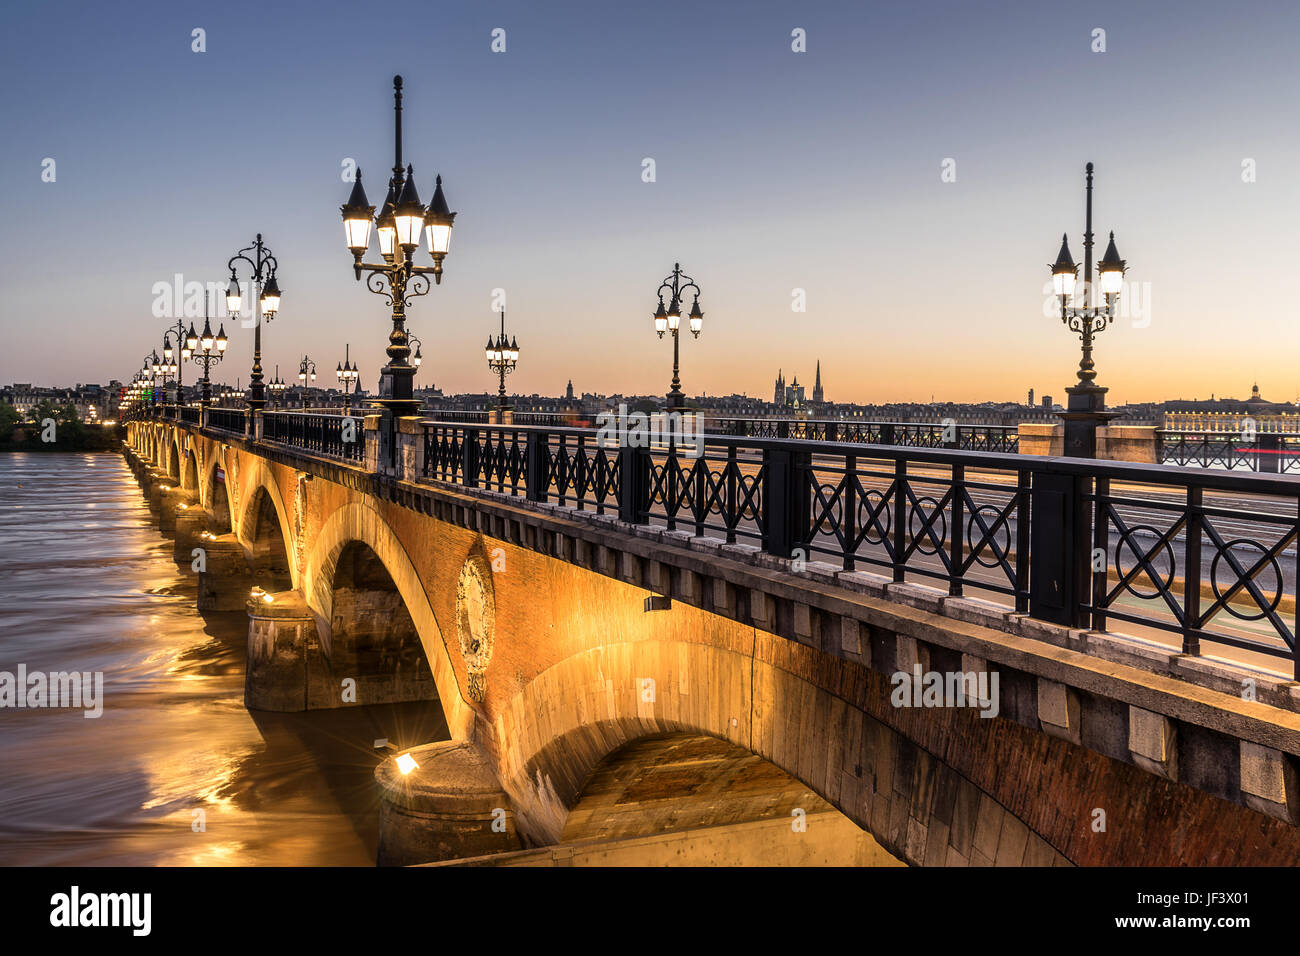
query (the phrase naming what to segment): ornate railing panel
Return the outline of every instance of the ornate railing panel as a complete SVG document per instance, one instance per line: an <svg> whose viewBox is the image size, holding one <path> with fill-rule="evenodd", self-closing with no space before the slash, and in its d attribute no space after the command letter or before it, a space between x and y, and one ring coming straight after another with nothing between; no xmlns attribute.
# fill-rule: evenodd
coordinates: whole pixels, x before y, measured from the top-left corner
<svg viewBox="0 0 1300 956"><path fill-rule="evenodd" d="M295 412L262 412L263 436L265 440L295 447L328 456L353 461L364 460L364 420L358 416L325 415Z"/></svg>
<svg viewBox="0 0 1300 956"><path fill-rule="evenodd" d="M209 427L239 434L245 433L247 417L245 411L240 409L209 407L207 413L207 423Z"/></svg>
<svg viewBox="0 0 1300 956"><path fill-rule="evenodd" d="M708 433L742 437L774 438L832 442L895 445L909 447L944 448L1010 453L1018 452L1018 428L1014 425L978 425L951 423L909 423L842 420L786 419L762 419L711 417L704 421Z"/></svg>
<svg viewBox="0 0 1300 956"><path fill-rule="evenodd" d="M424 422L424 477L612 514L629 523L657 525L756 546L792 562L822 561L844 570L881 570L893 581L930 580L954 596L978 594L1055 624L1102 629L1115 620L1146 640L1176 633L1186 654L1199 654L1206 643L1294 659L1296 624L1296 549L1300 523L1300 480L1220 471L905 446L705 435L700 456L673 438L639 447L618 446L589 429Z"/></svg>
<svg viewBox="0 0 1300 956"><path fill-rule="evenodd" d="M1157 434L1159 462L1180 465L1268 473L1300 473L1300 434L1276 432L1194 432L1182 430L1158 429Z"/></svg>

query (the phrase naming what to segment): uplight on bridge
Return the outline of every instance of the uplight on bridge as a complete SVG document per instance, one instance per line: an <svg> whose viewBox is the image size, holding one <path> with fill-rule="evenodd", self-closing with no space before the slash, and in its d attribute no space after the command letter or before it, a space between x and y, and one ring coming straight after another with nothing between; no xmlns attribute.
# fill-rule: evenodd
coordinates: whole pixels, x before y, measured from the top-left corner
<svg viewBox="0 0 1300 956"><path fill-rule="evenodd" d="M418 763L409 752L401 755L394 759L400 772L404 776L409 775L414 769L418 769Z"/></svg>

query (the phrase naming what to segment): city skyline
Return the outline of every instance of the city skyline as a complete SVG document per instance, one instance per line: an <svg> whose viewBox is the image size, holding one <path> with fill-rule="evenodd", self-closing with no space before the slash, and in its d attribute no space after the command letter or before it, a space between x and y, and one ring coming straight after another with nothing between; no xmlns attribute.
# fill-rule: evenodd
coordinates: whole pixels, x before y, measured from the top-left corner
<svg viewBox="0 0 1300 956"><path fill-rule="evenodd" d="M704 334L682 344L682 382L686 393L765 395L777 368L810 370L820 356L828 394L845 403L1014 400L1029 387L1059 397L1074 378L1078 340L1051 317L1048 268L1063 230L1081 260L1083 163L1095 161L1097 240L1113 228L1130 268L1118 320L1096 343L1099 378L1113 404L1245 392L1253 381L1278 401L1300 390L1285 358L1300 342L1279 287L1290 261L1280 235L1297 186L1282 172L1300 141L1274 123L1297 91L1286 69L1284 10L1265 20L1204 3L1131 10L1104 4L1076 16L1011 4L994 17L953 5L938 30L923 11L799 10L764 4L748 19L696 9L685 33L649 13L575 4L559 17L509 3L486 13L464 6L412 15L406 37L360 37L342 14L302 23L271 9L260 31L232 32L223 13L145 5L128 13L89 11L72 31L52 31L53 11L20 10L5 41L6 112L20 149L3 156L9 218L24 225L0 239L10 265L0 282L9 347L0 358L0 381L48 385L130 378L143 347L160 347L165 321L150 314L161 282L222 282L225 259L261 231L281 257L282 312L264 328L263 368L293 368L304 351L329 369L350 341L364 383L376 387L387 327L385 312L351 277L337 209L349 192L340 170L355 159L378 202L391 158L391 73L406 76L406 145L424 198L439 172L458 217L443 284L409 310L409 327L432 347L415 383L457 393L492 389L480 342L494 327L493 290L506 290L508 323L523 352L511 389L548 395L570 377L592 393L659 394L669 387L671 344L651 338L655 283L677 260L703 286ZM234 322L223 379L248 381L253 331ZM641 70L667 43L691 70ZM605 80L598 88L556 63L577 58ZM791 30L806 30L807 53L792 52ZM506 30L506 52L492 53L493 29ZM1094 28L1106 29L1106 52L1092 52ZM655 158L656 182L642 182L643 159ZM192 29L204 29L205 52L193 52ZM44 160L55 160L56 181L42 182ZM955 160L956 181L941 181L947 159ZM422 50L437 38L437 64ZM790 309L803 289L807 312Z"/></svg>

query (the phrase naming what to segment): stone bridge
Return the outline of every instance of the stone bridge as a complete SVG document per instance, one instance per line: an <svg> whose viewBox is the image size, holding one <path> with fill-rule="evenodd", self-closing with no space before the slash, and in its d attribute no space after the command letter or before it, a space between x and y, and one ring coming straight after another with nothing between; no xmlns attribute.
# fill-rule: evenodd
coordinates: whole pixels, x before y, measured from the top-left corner
<svg viewBox="0 0 1300 956"><path fill-rule="evenodd" d="M406 774L389 758L375 772L382 796L382 862L421 862L531 852L555 863L585 792L611 760L640 746L641 773L664 800L727 787L719 774L742 757L777 769L870 835L882 859L927 866L1298 863L1296 765L1300 742L1297 684L1098 631L1055 625L1005 606L813 561L801 568L758 547L553 501L433 478L423 422L372 414L357 422L358 455L324 443L269 441L271 415L254 414L242 431L217 427L206 409L200 425L164 419L131 422L126 451L165 532L175 536L177 561L197 571L200 608L246 608L250 618L245 704L254 709L301 710L437 698L452 738L410 750L418 768ZM922 672L997 675L996 717L975 706L898 706L894 675ZM683 759L700 740L726 750L717 758ZM1254 701L1238 693L1244 678L1258 687ZM679 739L687 751L650 745Z"/></svg>

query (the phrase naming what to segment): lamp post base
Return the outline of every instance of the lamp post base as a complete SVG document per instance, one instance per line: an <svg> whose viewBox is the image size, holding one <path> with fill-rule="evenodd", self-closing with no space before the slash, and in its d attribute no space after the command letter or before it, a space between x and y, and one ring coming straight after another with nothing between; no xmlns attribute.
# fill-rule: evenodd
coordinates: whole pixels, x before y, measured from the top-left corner
<svg viewBox="0 0 1300 956"><path fill-rule="evenodd" d="M378 393L375 404L390 409L394 417L414 416L419 415L423 402L413 396L413 381L415 370L413 366L397 366L387 365L382 368L379 380Z"/></svg>
<svg viewBox="0 0 1300 956"><path fill-rule="evenodd" d="M1066 411L1058 413L1064 424L1064 456L1083 458L1097 458L1097 428L1104 425L1120 413L1105 411L1105 400L1106 388L1094 385L1079 385L1065 389L1069 397Z"/></svg>
<svg viewBox="0 0 1300 956"><path fill-rule="evenodd" d="M667 405L665 410L672 411L682 411L686 409L685 394L678 389L674 389L666 394Z"/></svg>

